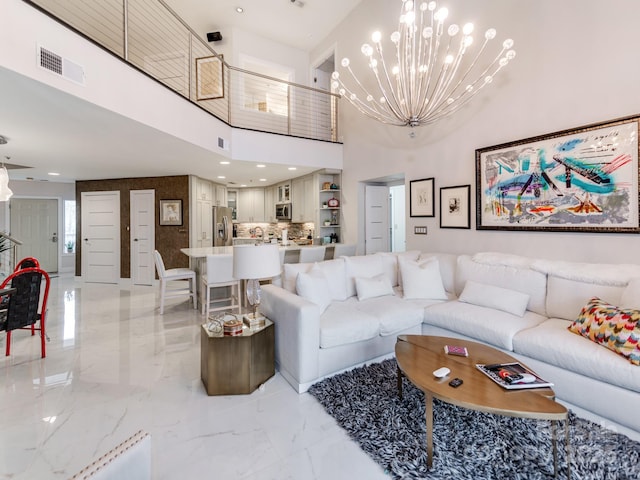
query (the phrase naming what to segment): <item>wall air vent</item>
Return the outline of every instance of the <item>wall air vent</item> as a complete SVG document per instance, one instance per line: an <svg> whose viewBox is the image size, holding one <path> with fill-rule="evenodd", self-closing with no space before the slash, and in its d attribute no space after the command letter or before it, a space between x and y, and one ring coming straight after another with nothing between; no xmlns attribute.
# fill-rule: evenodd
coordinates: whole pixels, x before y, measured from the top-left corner
<svg viewBox="0 0 640 480"><path fill-rule="evenodd" d="M58 75L77 84L84 85L85 81L84 71L82 66L67 59L57 54L46 48L39 46L38 49L38 63L40 67Z"/></svg>
<svg viewBox="0 0 640 480"><path fill-rule="evenodd" d="M218 147L222 149L227 150L229 149L228 143L224 138L220 137L218 137Z"/></svg>

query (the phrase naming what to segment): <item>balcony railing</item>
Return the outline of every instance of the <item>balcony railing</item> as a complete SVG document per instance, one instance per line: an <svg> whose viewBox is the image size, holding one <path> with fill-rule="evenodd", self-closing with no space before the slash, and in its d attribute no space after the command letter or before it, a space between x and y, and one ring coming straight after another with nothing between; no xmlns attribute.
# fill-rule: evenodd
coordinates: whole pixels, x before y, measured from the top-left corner
<svg viewBox="0 0 640 480"><path fill-rule="evenodd" d="M25 0L142 71L231 126L273 133L333 142L338 142L338 95L231 66L203 40L174 12L161 0Z"/></svg>

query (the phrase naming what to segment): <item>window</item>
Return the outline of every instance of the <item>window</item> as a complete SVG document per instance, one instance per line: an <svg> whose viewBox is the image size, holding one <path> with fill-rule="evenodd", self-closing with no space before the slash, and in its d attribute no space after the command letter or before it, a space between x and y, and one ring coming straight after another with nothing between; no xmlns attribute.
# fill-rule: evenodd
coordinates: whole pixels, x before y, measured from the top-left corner
<svg viewBox="0 0 640 480"><path fill-rule="evenodd" d="M64 200L64 237L63 251L67 253L74 253L76 250L76 202L71 200Z"/></svg>

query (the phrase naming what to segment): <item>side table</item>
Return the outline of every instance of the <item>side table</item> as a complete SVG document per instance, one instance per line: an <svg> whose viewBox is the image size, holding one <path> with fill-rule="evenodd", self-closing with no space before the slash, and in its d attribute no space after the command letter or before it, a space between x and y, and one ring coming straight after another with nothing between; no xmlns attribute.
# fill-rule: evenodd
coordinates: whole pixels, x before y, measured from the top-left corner
<svg viewBox="0 0 640 480"><path fill-rule="evenodd" d="M274 326L272 321L266 319L264 328L250 329L244 326L242 335L234 336L224 336L207 331L205 324L201 326L201 377L208 395L224 395L247 394L252 392L275 374L275 349Z"/></svg>

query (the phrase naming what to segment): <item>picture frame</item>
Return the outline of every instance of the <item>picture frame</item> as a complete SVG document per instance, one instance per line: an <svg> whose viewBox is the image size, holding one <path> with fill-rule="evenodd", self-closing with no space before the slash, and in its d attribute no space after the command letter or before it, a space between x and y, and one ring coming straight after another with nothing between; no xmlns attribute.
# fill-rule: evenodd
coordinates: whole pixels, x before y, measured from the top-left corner
<svg viewBox="0 0 640 480"><path fill-rule="evenodd" d="M471 214L470 209L470 197L471 185L458 185L460 186L440 187L440 228L465 229L470 229Z"/></svg>
<svg viewBox="0 0 640 480"><path fill-rule="evenodd" d="M182 199L176 199L174 200L159 200L159 224L162 226L181 226L183 222L182 209Z"/></svg>
<svg viewBox="0 0 640 480"><path fill-rule="evenodd" d="M224 70L223 55L212 56L196 58L196 101L224 98Z"/></svg>
<svg viewBox="0 0 640 480"><path fill-rule="evenodd" d="M640 233L638 188L639 180L639 150L640 116L633 116L543 135L476 150L476 230L510 230L608 233Z"/></svg>
<svg viewBox="0 0 640 480"><path fill-rule="evenodd" d="M432 176L431 178L427 178L410 181L410 217L435 217L435 198L434 179Z"/></svg>

